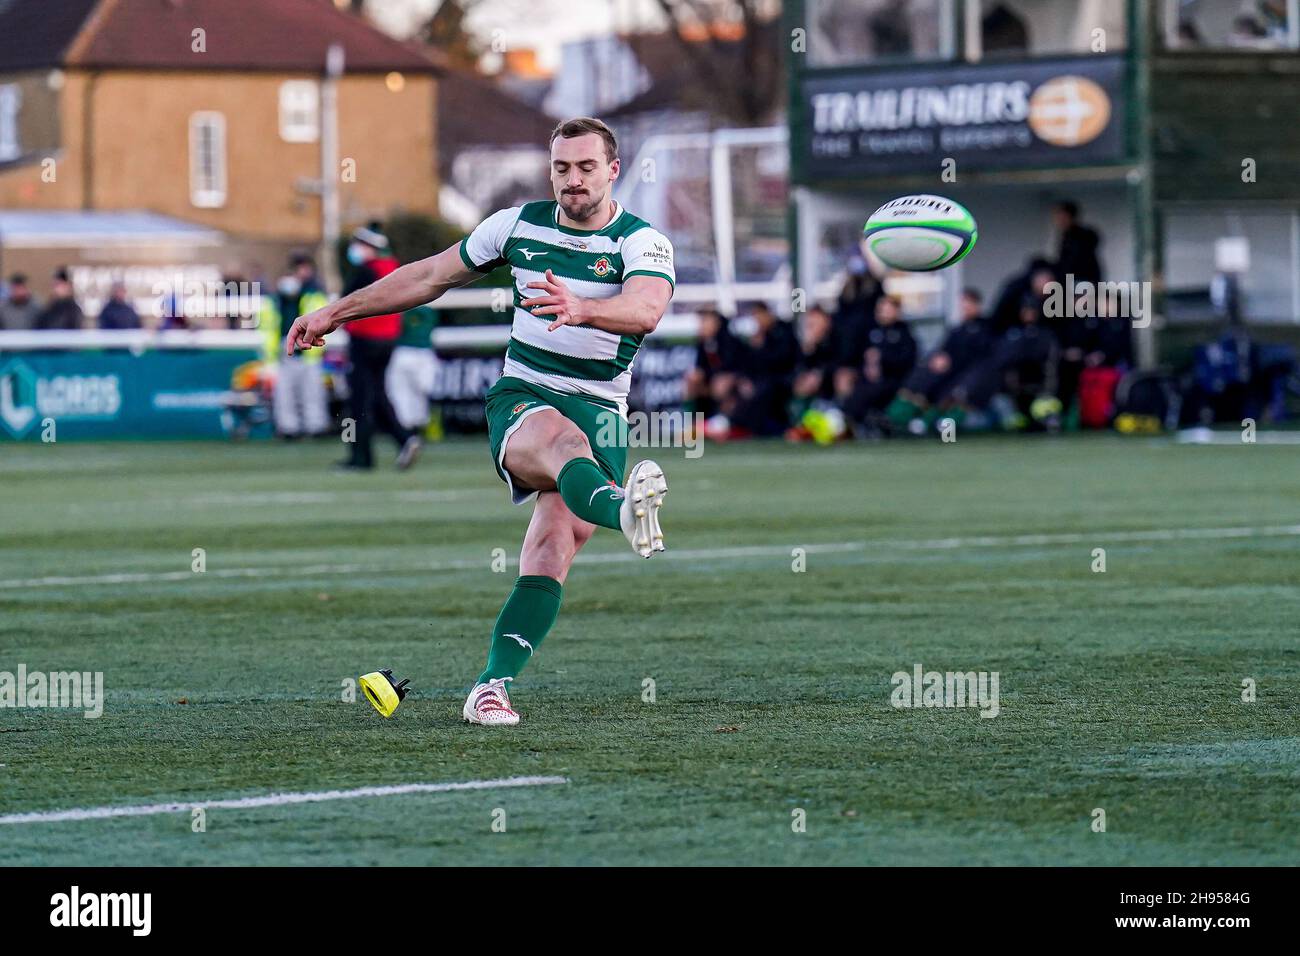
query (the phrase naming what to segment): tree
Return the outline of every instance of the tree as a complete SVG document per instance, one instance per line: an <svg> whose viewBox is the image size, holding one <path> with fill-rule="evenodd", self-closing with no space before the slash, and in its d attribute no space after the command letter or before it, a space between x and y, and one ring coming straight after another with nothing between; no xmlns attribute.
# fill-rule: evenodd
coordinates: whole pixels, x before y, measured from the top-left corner
<svg viewBox="0 0 1300 956"><path fill-rule="evenodd" d="M748 125L758 125L768 120L773 106L783 93L783 76L778 29L773 29L773 20L781 8L777 0L656 0L699 82L699 88L707 90L721 112ZM696 39L702 32L707 39L702 42Z"/></svg>
<svg viewBox="0 0 1300 956"><path fill-rule="evenodd" d="M471 9L479 0L444 0L433 15L420 30L419 37L422 42L437 49L451 65L467 70L477 72L477 63L483 50L481 41L466 29L465 21Z"/></svg>

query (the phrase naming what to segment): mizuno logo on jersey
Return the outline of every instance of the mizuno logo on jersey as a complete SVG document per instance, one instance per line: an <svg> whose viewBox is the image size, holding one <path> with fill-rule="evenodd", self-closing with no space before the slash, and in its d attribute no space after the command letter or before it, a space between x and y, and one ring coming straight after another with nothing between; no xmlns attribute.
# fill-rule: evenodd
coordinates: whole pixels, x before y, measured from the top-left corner
<svg viewBox="0 0 1300 956"><path fill-rule="evenodd" d="M518 251L525 256L529 262L535 257L545 255L547 254L547 250L543 250L535 251L520 247Z"/></svg>

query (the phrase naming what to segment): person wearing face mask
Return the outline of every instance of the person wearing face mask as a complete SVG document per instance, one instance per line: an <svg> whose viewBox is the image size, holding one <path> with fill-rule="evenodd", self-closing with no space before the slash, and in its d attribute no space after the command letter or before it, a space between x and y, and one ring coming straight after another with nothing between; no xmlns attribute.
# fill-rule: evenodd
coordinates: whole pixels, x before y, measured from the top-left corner
<svg viewBox="0 0 1300 956"><path fill-rule="evenodd" d="M356 420L356 431L349 458L337 464L340 468L367 470L373 467L373 439L376 428L389 434L398 444L397 468L404 470L414 463L421 446L420 438L398 420L386 391L386 372L402 329L401 313L385 313L354 321L348 327L350 368L347 377L352 417ZM343 295L350 295L395 271L400 266L377 222L354 230L347 251L347 258L353 269Z"/></svg>
<svg viewBox="0 0 1300 956"><path fill-rule="evenodd" d="M296 255L291 259L289 272L278 280L274 294L263 297L260 324L265 343L265 361L277 365L272 402L273 417L277 433L286 440L324 434L329 428L328 403L321 366L322 348L315 348L289 356L281 356L280 345L296 318L325 306L329 302L319 285L313 260L305 255Z"/></svg>

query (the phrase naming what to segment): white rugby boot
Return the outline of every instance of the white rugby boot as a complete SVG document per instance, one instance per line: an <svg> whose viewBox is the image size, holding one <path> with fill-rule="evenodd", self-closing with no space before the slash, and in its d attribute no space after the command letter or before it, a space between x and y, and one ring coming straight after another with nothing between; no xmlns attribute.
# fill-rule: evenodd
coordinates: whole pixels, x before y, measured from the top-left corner
<svg viewBox="0 0 1300 956"><path fill-rule="evenodd" d="M407 470L415 464L423 447L423 441L419 435L412 434L403 444L395 460L396 468L401 471Z"/></svg>
<svg viewBox="0 0 1300 956"><path fill-rule="evenodd" d="M466 722L488 726L516 725L520 720L519 714L512 709L505 685L513 677L506 677L477 684L470 693L463 707L462 716Z"/></svg>
<svg viewBox="0 0 1300 956"><path fill-rule="evenodd" d="M624 489L624 499L620 509L620 523L623 532L636 553L645 558L651 557L653 553L665 550L664 537L659 520L659 511L663 503L668 487L661 466L649 459L637 463L633 468Z"/></svg>

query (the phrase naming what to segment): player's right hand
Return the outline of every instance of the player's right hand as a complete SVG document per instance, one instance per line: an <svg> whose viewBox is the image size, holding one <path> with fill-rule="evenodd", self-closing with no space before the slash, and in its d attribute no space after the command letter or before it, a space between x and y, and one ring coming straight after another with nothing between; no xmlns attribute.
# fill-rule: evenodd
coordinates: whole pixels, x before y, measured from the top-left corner
<svg viewBox="0 0 1300 956"><path fill-rule="evenodd" d="M299 317L295 320L285 339L285 355L292 356L297 350L305 351L311 348L324 345L325 336L340 326L342 322L334 316L330 305Z"/></svg>

